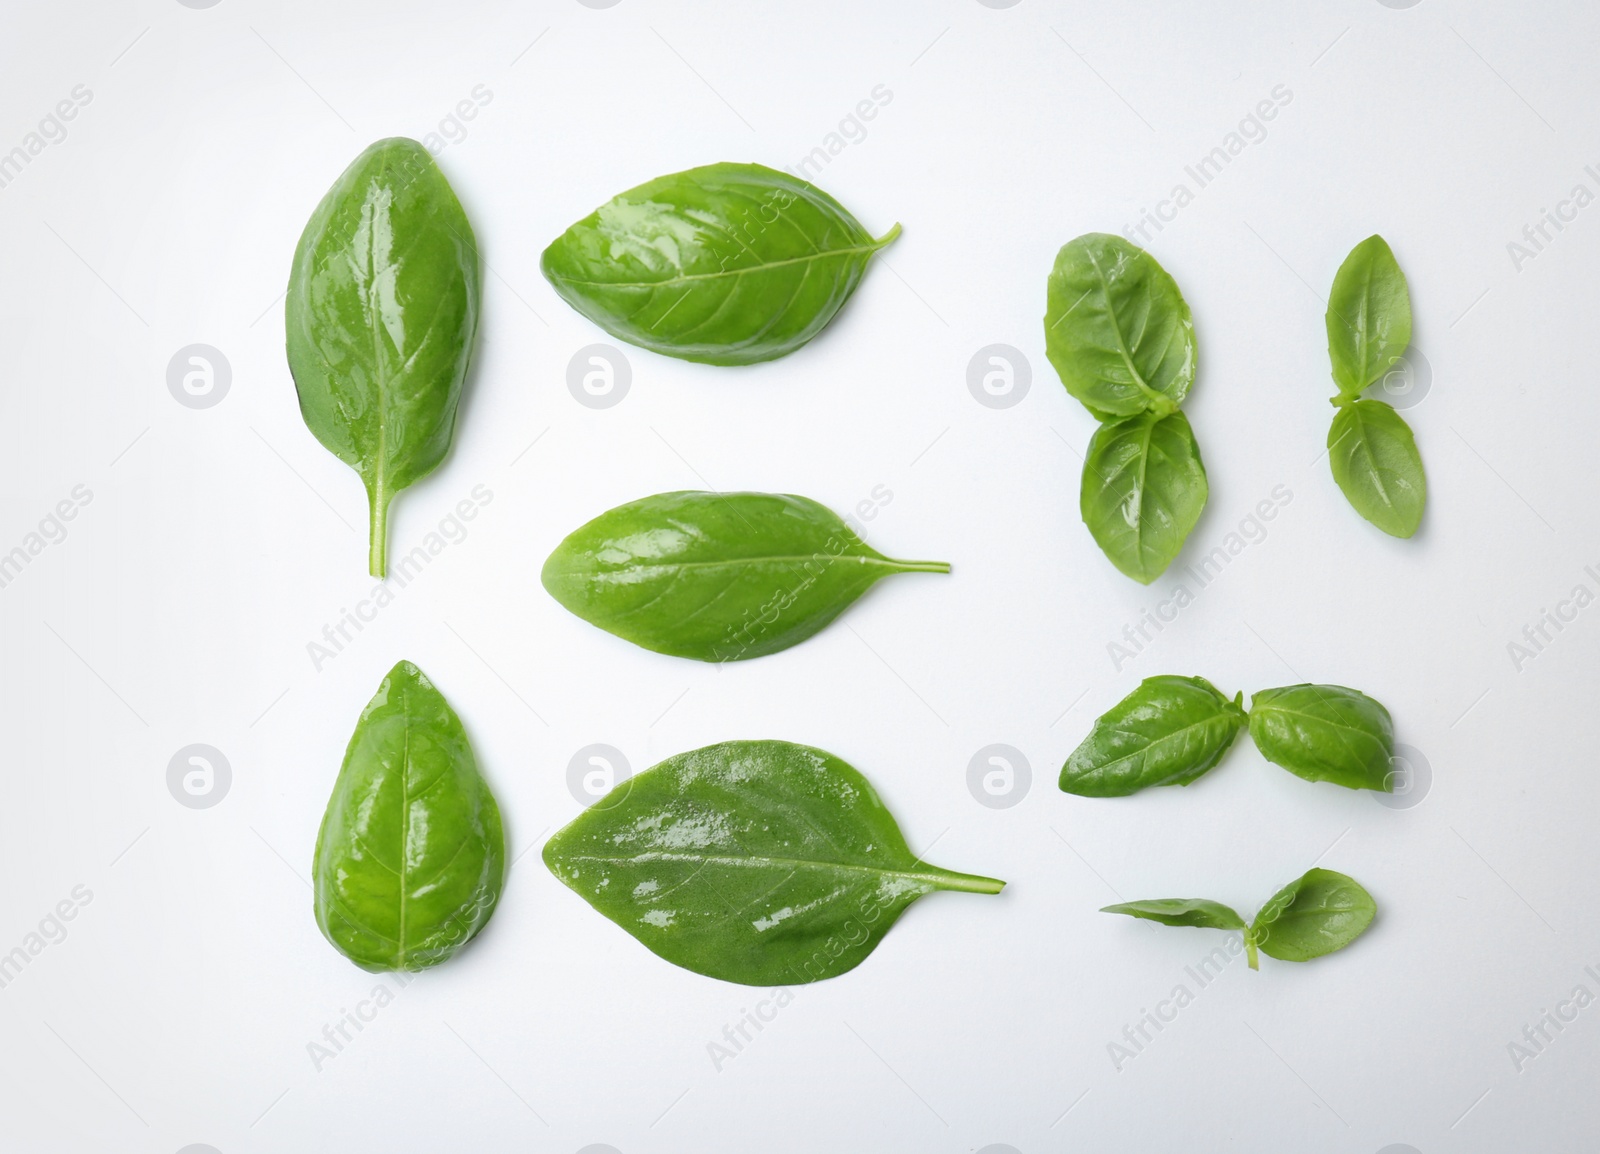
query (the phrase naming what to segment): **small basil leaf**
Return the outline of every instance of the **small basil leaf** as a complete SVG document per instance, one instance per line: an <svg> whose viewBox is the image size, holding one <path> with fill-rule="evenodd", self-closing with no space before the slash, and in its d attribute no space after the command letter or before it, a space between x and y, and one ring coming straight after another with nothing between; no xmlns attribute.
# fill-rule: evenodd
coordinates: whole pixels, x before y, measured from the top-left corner
<svg viewBox="0 0 1600 1154"><path fill-rule="evenodd" d="M1360 400L1339 405L1328 436L1329 457L1334 477L1354 508L1367 520L1389 535L1409 539L1419 528L1426 500L1426 482L1422 461L1410 428L1388 403L1376 400Z"/></svg>
<svg viewBox="0 0 1600 1154"><path fill-rule="evenodd" d="M1059 782L1062 791L1086 797L1125 796L1151 786L1188 784L1218 764L1246 723L1246 713L1203 678L1164 675L1145 679L1133 692L1095 721L1090 733L1064 763Z"/></svg>
<svg viewBox="0 0 1600 1154"><path fill-rule="evenodd" d="M1307 780L1331 782L1348 788L1392 792L1393 729L1390 715L1382 704L1356 690L1334 685L1302 684L1257 692L1251 699L1249 726L1251 737L1264 758Z"/></svg>
<svg viewBox="0 0 1600 1154"><path fill-rule="evenodd" d="M384 577L387 511L393 495L432 471L448 453L481 306L477 243L462 207L426 149L415 140L392 138L371 145L345 170L314 211L297 246L286 299L287 356L305 423L322 445L356 470L367 489L370 511L369 570L374 577Z"/></svg>
<svg viewBox="0 0 1600 1154"><path fill-rule="evenodd" d="M1316 867L1278 892L1259 912L1245 935L1250 967L1256 969L1256 950L1280 960L1302 962L1345 948L1367 929L1376 915L1376 905L1370 894L1349 876Z"/></svg>
<svg viewBox="0 0 1600 1154"><path fill-rule="evenodd" d="M1325 319L1334 378L1343 396L1352 399L1385 374L1405 351L1411 341L1412 319L1407 282L1386 240L1375 234L1356 246L1339 268L1332 287Z"/></svg>
<svg viewBox="0 0 1600 1154"><path fill-rule="evenodd" d="M499 808L477 765L461 723L447 701L415 665L402 660L388 673L357 724L319 831L313 865L316 922L331 944L366 970L420 970L449 959L486 925L501 895L505 874L504 841Z"/></svg>
<svg viewBox="0 0 1600 1154"><path fill-rule="evenodd" d="M817 336L855 290L872 255L899 236L899 225L877 240L835 199L806 181L757 164L719 163L661 177L626 191L571 227L544 251L540 267L558 294L579 312L617 338L675 358L720 365L745 365L787 355Z"/></svg>
<svg viewBox="0 0 1600 1154"><path fill-rule="evenodd" d="M565 608L588 622L654 652L708 661L729 661L762 656L791 647L821 630L882 577L901 572L949 572L946 562L890 560L866 545L836 514L813 500L792 495L685 491L659 494L613 508L571 533L549 556L540 575L545 589Z"/></svg>
<svg viewBox="0 0 1600 1154"><path fill-rule="evenodd" d="M1171 926L1242 930L1246 928L1245 922L1233 909L1216 902L1204 899L1154 899L1117 904L1101 908L1101 912L1122 914Z"/></svg>
<svg viewBox="0 0 1600 1154"><path fill-rule="evenodd" d="M1198 520L1208 497L1207 477L1193 432L1184 414L1176 410L1163 418L1151 413L1100 426L1095 433L1085 457L1080 502L1082 518L1102 551L1122 573L1149 585L1170 565Z"/></svg>
<svg viewBox="0 0 1600 1154"><path fill-rule="evenodd" d="M1153 411L1168 413L1185 397L1194 380L1197 363L1196 339L1189 309L1172 277L1146 252L1115 234L1091 233L1076 238L1060 249L1048 281L1045 327L1047 355L1069 393L1101 420Z"/></svg>
<svg viewBox="0 0 1600 1154"><path fill-rule="evenodd" d="M938 889L997 894L1005 883L928 866L909 850L894 820L868 781L847 763L821 750L781 741L734 741L673 756L617 787L551 838L542 854L551 871L598 910L667 961L706 976L749 985L790 985L835 977L861 964L911 902Z"/></svg>

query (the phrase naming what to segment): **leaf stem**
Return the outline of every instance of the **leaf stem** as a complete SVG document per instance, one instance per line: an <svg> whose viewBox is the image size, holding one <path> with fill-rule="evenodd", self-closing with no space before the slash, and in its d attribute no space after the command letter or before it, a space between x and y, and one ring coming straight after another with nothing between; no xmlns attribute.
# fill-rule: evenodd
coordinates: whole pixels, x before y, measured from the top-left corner
<svg viewBox="0 0 1600 1154"><path fill-rule="evenodd" d="M1251 970L1259 971L1257 944L1253 936L1248 929L1244 936L1248 965Z"/></svg>
<svg viewBox="0 0 1600 1154"><path fill-rule="evenodd" d="M392 494L380 488L369 491L369 574L381 580L386 576L386 557L387 513Z"/></svg>
<svg viewBox="0 0 1600 1154"><path fill-rule="evenodd" d="M896 222L888 232L883 237L875 239L873 242L874 247L878 249L886 247L899 237L902 231L902 223Z"/></svg>
<svg viewBox="0 0 1600 1154"><path fill-rule="evenodd" d="M922 572L947 574L951 572L951 566L948 562L936 561L905 561L891 558L891 563L900 572Z"/></svg>
<svg viewBox="0 0 1600 1154"><path fill-rule="evenodd" d="M1003 881L983 876L941 871L941 888L954 891L988 894L999 894L1007 883Z"/></svg>

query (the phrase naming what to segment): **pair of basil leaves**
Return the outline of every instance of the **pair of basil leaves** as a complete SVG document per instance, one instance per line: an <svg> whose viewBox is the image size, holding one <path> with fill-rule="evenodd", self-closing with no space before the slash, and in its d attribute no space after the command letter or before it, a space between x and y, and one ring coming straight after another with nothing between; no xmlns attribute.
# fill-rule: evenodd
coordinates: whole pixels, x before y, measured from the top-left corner
<svg viewBox="0 0 1600 1154"><path fill-rule="evenodd" d="M1333 376L1339 392L1331 401L1337 410L1327 440L1333 477L1354 508L1379 529L1395 537L1410 538L1419 528L1426 500L1426 478L1413 433L1402 417L1385 401L1361 396L1368 388L1391 373L1411 342L1412 318L1407 282L1388 243L1376 234L1356 246L1336 272L1325 317Z"/></svg>
<svg viewBox="0 0 1600 1154"><path fill-rule="evenodd" d="M825 751L781 741L739 741L679 754L619 785L548 841L542 856L555 875L659 956L702 975L750 985L795 985L844 974L865 959L911 902L938 889L997 894L1004 882L929 866L909 850L900 829L869 782L854 768ZM356 726L318 835L313 868L316 921L327 939L354 963L368 970L421 970L449 959L486 926L504 888L505 845L498 805L477 767L459 717L417 666L401 661L386 677Z"/></svg>
<svg viewBox="0 0 1600 1154"><path fill-rule="evenodd" d="M1304 962L1347 947L1369 927L1376 914L1376 903L1364 888L1347 875L1315 867L1274 895L1248 924L1231 907L1206 899L1154 899L1105 906L1101 912L1118 913L1167 925L1243 931L1250 969L1258 969L1258 951L1279 960Z"/></svg>
<svg viewBox="0 0 1600 1154"><path fill-rule="evenodd" d="M1230 700L1204 678L1164 675L1145 679L1133 692L1096 720L1089 734L1064 763L1058 784L1063 791L1085 797L1123 797L1152 786L1189 784L1217 765L1245 727L1264 758L1307 780L1329 782L1349 788L1393 792L1393 722L1384 706L1359 691L1335 685L1301 684L1254 693L1248 713L1242 706L1242 693Z"/></svg>
<svg viewBox="0 0 1600 1154"><path fill-rule="evenodd" d="M1198 348L1190 311L1175 281L1148 253L1119 236L1091 232L1061 247L1049 278L1045 331L1047 355L1068 391L1101 423L1085 453L1080 495L1081 517L1105 555L1121 572L1147 585L1159 577L1176 557L1206 504L1209 484L1193 430L1179 407L1195 381Z"/></svg>
<svg viewBox="0 0 1600 1154"><path fill-rule="evenodd" d="M305 423L324 447L358 471L369 500L369 571L378 578L386 574L386 516L394 495L437 468L449 451L481 309L480 257L473 230L453 190L423 145L396 137L372 144L341 175L313 212L296 249L286 299L287 355ZM720 365L744 365L780 357L801 347L824 328L856 289L873 254L893 241L900 227L875 240L835 199L801 179L755 164L714 164L653 180L622 194L567 230L544 251L540 267L562 298L618 338L673 356Z"/></svg>

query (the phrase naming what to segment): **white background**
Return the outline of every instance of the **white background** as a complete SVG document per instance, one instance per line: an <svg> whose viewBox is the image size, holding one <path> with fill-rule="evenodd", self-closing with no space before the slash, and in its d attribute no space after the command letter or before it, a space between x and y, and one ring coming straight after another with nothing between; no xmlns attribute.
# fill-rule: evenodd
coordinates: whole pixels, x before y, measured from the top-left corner
<svg viewBox="0 0 1600 1154"><path fill-rule="evenodd" d="M93 99L1 194L0 547L9 551L78 484L93 500L0 596L7 751L0 821L0 953L81 884L93 899L0 995L0 1146L17 1151L573 1151L600 1142L623 1152L1306 1151L1581 1149L1599 1120L1600 1008L1588 1008L1519 1072L1507 1045L1581 983L1600 996L1595 775L1600 608L1588 608L1519 672L1506 645L1600 566L1593 488L1600 208L1588 208L1518 271L1506 245L1600 166L1594 67L1600 12L1571 3L1256 4L704 3L369 3L7 2L0 20L0 151L10 150L78 83ZM707 1046L765 995L661 962L547 874L537 848L580 809L565 782L573 752L603 741L640 769L672 753L737 736L819 744L858 765L937 864L1009 879L1003 896L940 895L917 904L859 970L796 992L754 1042L717 1070ZM458 541L319 672L306 645L368 593L361 485L302 425L283 353L282 294L297 235L323 191L374 138L430 133L480 83L493 97L438 159L473 219L488 266L478 351L452 457L394 504L391 554L418 544L479 483L494 497ZM834 325L799 354L749 370L699 367L628 348L633 389L610 410L583 408L564 385L573 352L606 336L558 301L537 271L542 246L611 195L657 175L721 159L793 166L880 84L893 98L817 179L875 232L906 226ZM307 1047L376 986L317 933L306 880L318 822L356 716L400 657L418 662L459 710L503 809L517 862L492 925L462 956L417 979L319 1071ZM894 495L865 530L885 553L951 560L954 575L890 580L823 634L786 654L721 669L646 653L566 615L537 584L541 561L565 533L609 506L660 490L706 487L801 492L845 512L882 484ZM1203 369L1187 407L1211 477L1210 503L1177 567L1146 589L1115 572L1078 521L1079 456L1094 426L1045 361L1040 320L1053 253L1075 234L1132 225L1279 84L1293 101L1149 246L1193 306ZM1421 804L1400 810L1269 767L1245 741L1202 783L1110 802L1061 795L1054 776L1091 721L1145 675L1202 673L1230 693L1312 679L1356 686L1385 702L1433 774ZM1378 231L1406 269L1432 389L1407 413L1429 470L1429 511L1414 541L1387 539L1347 506L1320 452L1332 413L1321 298L1349 247ZM1315 861L1358 877L1381 904L1376 926L1349 951L1306 965L1233 963L1120 1071L1107 1048L1224 936L1099 915L1117 898L1205 895L1251 910ZM1174 622L1119 670L1107 647L1279 485L1293 500ZM226 754L233 785L212 809L186 809L167 790L168 759L197 741ZM1026 753L1033 787L1012 809L982 807L967 788L968 760L996 741ZM984 408L966 387L971 355L999 341L1027 356L1033 388L1014 408ZM223 351L233 386L212 409L180 406L165 384L169 359L195 341Z"/></svg>

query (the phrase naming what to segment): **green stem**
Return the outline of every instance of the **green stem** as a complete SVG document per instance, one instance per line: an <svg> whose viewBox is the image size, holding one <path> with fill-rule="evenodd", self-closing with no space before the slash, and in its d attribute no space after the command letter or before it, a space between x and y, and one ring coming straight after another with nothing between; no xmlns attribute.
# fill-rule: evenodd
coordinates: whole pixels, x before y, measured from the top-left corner
<svg viewBox="0 0 1600 1154"><path fill-rule="evenodd" d="M954 891L988 894L999 894L1007 884L1003 881L983 876L948 872L941 872L940 883L941 888Z"/></svg>
<svg viewBox="0 0 1600 1154"><path fill-rule="evenodd" d="M369 491L369 572L374 578L383 579L386 575L387 512L392 494L380 488Z"/></svg>
<svg viewBox="0 0 1600 1154"><path fill-rule="evenodd" d="M1259 970L1257 946L1255 940L1251 934L1247 931L1244 938L1247 954L1247 960L1249 968L1253 970Z"/></svg>
<svg viewBox="0 0 1600 1154"><path fill-rule="evenodd" d="M875 239L873 242L874 247L878 249L884 248L898 238L902 231L902 225L897 221L888 232L883 237Z"/></svg>
<svg viewBox="0 0 1600 1154"><path fill-rule="evenodd" d="M948 562L936 561L904 561L891 558L890 562L899 572L919 572L947 574L951 572L951 566Z"/></svg>

